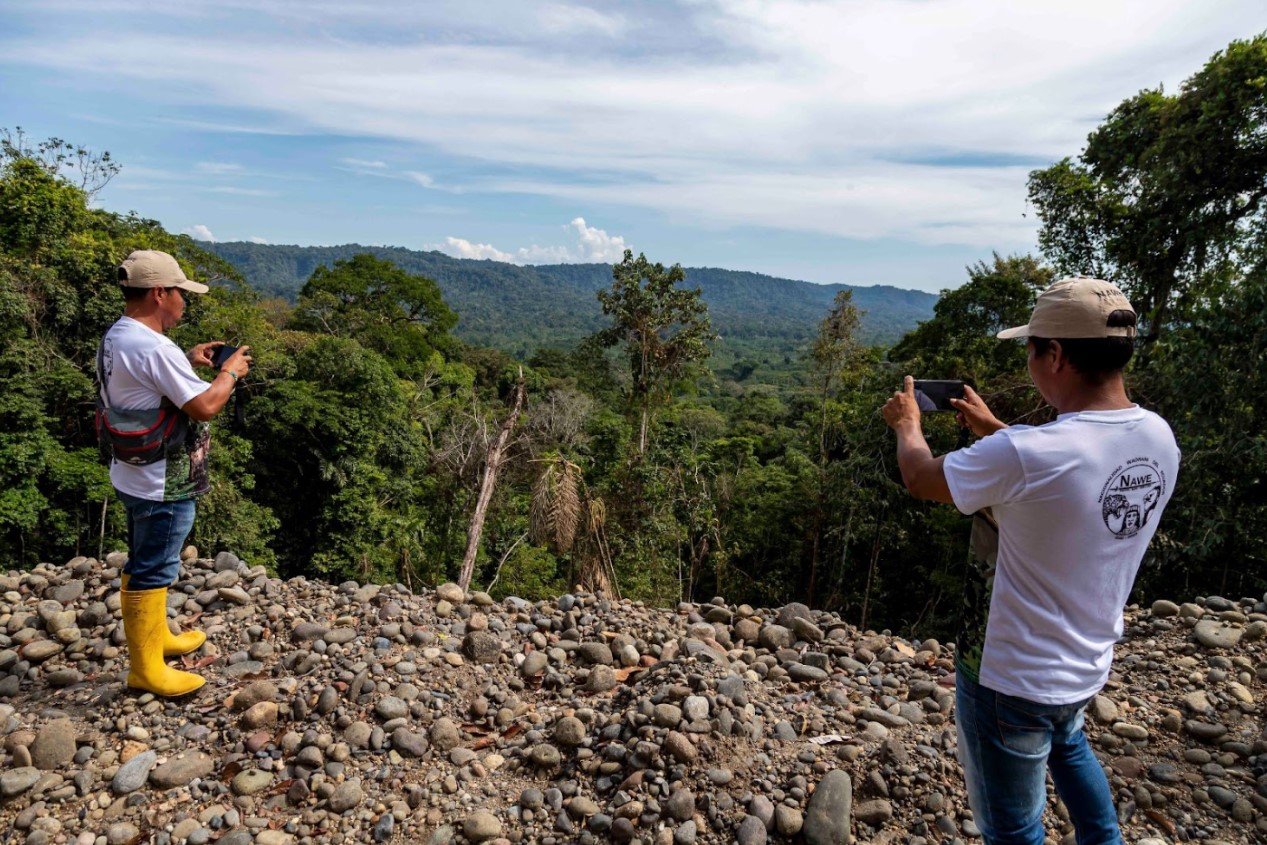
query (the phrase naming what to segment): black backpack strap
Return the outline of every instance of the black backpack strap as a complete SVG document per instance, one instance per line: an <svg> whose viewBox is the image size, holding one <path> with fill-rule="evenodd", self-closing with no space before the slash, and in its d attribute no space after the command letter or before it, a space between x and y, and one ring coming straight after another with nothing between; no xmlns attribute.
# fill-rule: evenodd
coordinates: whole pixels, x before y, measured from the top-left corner
<svg viewBox="0 0 1267 845"><path fill-rule="evenodd" d="M106 337L104 336L99 344L96 356L96 362L95 379L97 383L99 397L102 405L109 410L110 406L108 396L108 383L105 375L104 356L104 348Z"/></svg>

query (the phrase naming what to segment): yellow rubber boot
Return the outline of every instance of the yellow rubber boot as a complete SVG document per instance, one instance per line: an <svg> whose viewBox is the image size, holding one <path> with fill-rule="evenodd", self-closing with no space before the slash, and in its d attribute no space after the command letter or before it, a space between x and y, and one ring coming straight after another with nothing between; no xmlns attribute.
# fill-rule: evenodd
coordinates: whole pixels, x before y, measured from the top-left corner
<svg viewBox="0 0 1267 845"><path fill-rule="evenodd" d="M122 596L123 619L130 663L126 685L166 697L182 696L198 689L205 684L205 679L198 675L173 669L165 664L163 658L163 644L168 633L166 618L166 587L142 591L123 591Z"/></svg>
<svg viewBox="0 0 1267 845"><path fill-rule="evenodd" d="M200 631L189 631L178 634L173 634L165 622L164 627L166 634L163 650L164 657L170 657L179 656L190 653L201 647L206 640L206 634ZM130 576L126 573L121 573L121 590L127 591Z"/></svg>

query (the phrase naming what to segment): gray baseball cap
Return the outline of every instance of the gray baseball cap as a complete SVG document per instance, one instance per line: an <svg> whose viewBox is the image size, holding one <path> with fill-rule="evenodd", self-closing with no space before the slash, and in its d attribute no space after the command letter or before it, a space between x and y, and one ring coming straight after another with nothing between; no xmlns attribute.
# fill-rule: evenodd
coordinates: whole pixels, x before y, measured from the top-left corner
<svg viewBox="0 0 1267 845"><path fill-rule="evenodd" d="M207 285L186 278L179 264L174 257L167 253L154 250L138 250L131 253L121 264L118 269L118 279L121 286L137 288L164 288L175 287L195 293L207 293L209 289Z"/></svg>

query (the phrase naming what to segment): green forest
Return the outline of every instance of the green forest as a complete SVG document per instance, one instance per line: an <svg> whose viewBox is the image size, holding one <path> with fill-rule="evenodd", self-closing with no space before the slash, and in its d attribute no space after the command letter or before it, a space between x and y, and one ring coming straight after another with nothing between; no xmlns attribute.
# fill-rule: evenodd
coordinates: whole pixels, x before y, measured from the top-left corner
<svg viewBox="0 0 1267 845"><path fill-rule="evenodd" d="M1229 44L1175 91L1143 90L1115 107L1071 156L1029 175L1027 202L1039 221L1039 255L983 255L916 328L882 345L866 333L853 291L840 287L806 326L803 344L763 370L760 344L720 360L716 314L681 266L628 254L589 289L596 323L566 325L574 341L494 343L491 336L454 331L466 314L433 277L369 251L314 262L298 292L255 289L229 259L146 218L101 210L93 199L120 167L110 156L60 139L35 141L16 129L3 134L0 167L0 558L11 568L122 549L124 524L93 436L93 366L96 342L124 308L114 268L134 248L165 249L213 290L194 298L172 338L184 348L211 338L250 345L256 362L233 407L214 422L211 493L200 501L192 541L207 554L226 549L284 576L401 583L417 589L468 575L474 588L535 599L584 586L659 605L713 597L768 606L795 600L838 611L851 623L940 637L953 630L968 552L969 521L952 507L913 501L898 481L893 439L878 410L904 376L972 379L998 416L1009 423L1041 423L1053 417L1028 381L1023 343L994 340L998 328L1025 323L1037 292L1062 275L1085 273L1112 280L1132 297L1144 327L1127 378L1132 397L1170 421L1184 454L1176 490L1136 584L1140 599L1259 594L1267 587L1267 214L1267 37ZM936 454L956 447L958 429L945 414L927 417L926 429ZM506 291L492 288L482 314L496 313Z"/></svg>
<svg viewBox="0 0 1267 845"><path fill-rule="evenodd" d="M390 261L410 273L435 279L448 303L460 316L453 333L468 343L493 347L524 359L543 346L571 347L603 327L604 318L595 294L612 283L611 264L576 264L521 266L487 260L459 259L440 253L353 244L322 247L305 247L237 242L214 242L203 247L233 264L256 291L294 304L303 285L314 270L365 253ZM838 284L822 285L718 268L685 268L688 286L700 288L719 339L712 346L712 360L732 360L756 355L781 354L811 342L817 324L839 291L852 288L856 305L865 311L859 335L864 343L890 345L918 322L930 318L937 295L881 285L855 288Z"/></svg>

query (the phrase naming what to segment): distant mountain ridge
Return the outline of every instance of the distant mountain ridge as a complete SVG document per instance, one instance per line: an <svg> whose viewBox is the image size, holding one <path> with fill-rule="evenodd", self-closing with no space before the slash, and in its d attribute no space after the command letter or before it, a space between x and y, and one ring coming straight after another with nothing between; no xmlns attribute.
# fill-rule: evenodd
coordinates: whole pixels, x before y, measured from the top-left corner
<svg viewBox="0 0 1267 845"><path fill-rule="evenodd" d="M455 333L468 342L497 348L515 355L527 355L541 347L569 347L605 324L596 292L611 285L611 264L571 264L522 266L488 260L457 259L439 252L353 244L311 247L232 242L202 244L234 265L256 290L293 302L314 268L365 252L392 261L409 272L430 277L440 285L446 302L461 316ZM748 272L709 268L685 268L687 286L701 288L715 329L728 347L791 350L813 339L838 290L852 288L856 305L863 310L862 339L869 344L890 344L931 315L938 295L888 286L823 285Z"/></svg>

